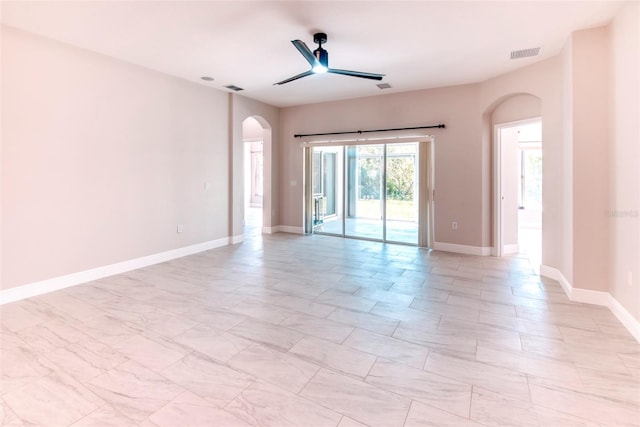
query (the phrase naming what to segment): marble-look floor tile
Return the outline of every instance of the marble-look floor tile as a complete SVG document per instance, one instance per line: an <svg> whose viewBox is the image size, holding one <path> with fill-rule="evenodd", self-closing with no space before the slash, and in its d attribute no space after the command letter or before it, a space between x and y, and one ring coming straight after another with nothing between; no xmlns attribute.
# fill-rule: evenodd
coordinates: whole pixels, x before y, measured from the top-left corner
<svg viewBox="0 0 640 427"><path fill-rule="evenodd" d="M396 305L408 307L413 302L414 296L400 293L386 291L382 290L361 288L352 295L362 297L374 300L381 302L385 302Z"/></svg>
<svg viewBox="0 0 640 427"><path fill-rule="evenodd" d="M421 345L395 338L366 331L357 328L345 341L344 344L355 349L382 357L410 366L420 368L423 366L429 352L428 348Z"/></svg>
<svg viewBox="0 0 640 427"><path fill-rule="evenodd" d="M640 378L640 352L633 353L618 353L618 357L623 361L624 365L630 373L632 375L637 378Z"/></svg>
<svg viewBox="0 0 640 427"><path fill-rule="evenodd" d="M108 302L118 297L119 296L103 288L100 282L90 282L68 288L62 291L67 295L77 298L93 305L98 306L103 303Z"/></svg>
<svg viewBox="0 0 640 427"><path fill-rule="evenodd" d="M451 318L455 318L472 322L476 322L480 313L480 309L449 304L445 302L440 302L428 300L418 297L416 297L410 306L410 308L423 311L435 315L446 315Z"/></svg>
<svg viewBox="0 0 640 427"><path fill-rule="evenodd" d="M33 300L46 305L50 307L53 312L62 319L72 322L84 321L96 316L99 312L99 308L82 300L61 292L53 292L34 298Z"/></svg>
<svg viewBox="0 0 640 427"><path fill-rule="evenodd" d="M254 344L244 350L230 360L229 365L237 369L249 373L262 380L296 393L301 390L319 369L318 365L311 363L294 356L260 344Z"/></svg>
<svg viewBox="0 0 640 427"><path fill-rule="evenodd" d="M507 316L516 317L515 305L491 302L471 297L453 294L450 294L446 304L467 308L481 312L488 312Z"/></svg>
<svg viewBox="0 0 640 427"><path fill-rule="evenodd" d="M365 377L376 359L376 356L356 350L350 347L312 337L303 337L293 348L289 350L290 353L309 361L318 365L325 366L345 373L363 378Z"/></svg>
<svg viewBox="0 0 640 427"><path fill-rule="evenodd" d="M425 371L446 377L464 383L482 387L487 389L522 401L529 402L530 400L527 377L523 374L503 368L490 365L484 363L461 359L445 355L432 351L429 356L424 368Z"/></svg>
<svg viewBox="0 0 640 427"><path fill-rule="evenodd" d="M334 290L328 290L317 297L315 301L324 304L361 311L369 311L378 302L375 300L363 297L354 296L354 295Z"/></svg>
<svg viewBox="0 0 640 427"><path fill-rule="evenodd" d="M557 385L569 389L613 400L623 404L635 405L640 409L640 382L637 377L627 374L611 373L598 370L582 368L577 368L580 379L580 384L570 383L555 383L548 378L540 378L546 380L545 385Z"/></svg>
<svg viewBox="0 0 640 427"><path fill-rule="evenodd" d="M75 400L84 385L97 402L80 392L79 405L56 404L53 420L62 420L62 425L133 425L156 427L160 424L202 424L199 414L230 424L352 427L356 425L472 425L463 398L472 386L471 416L485 425L533 423L542 426L640 425L640 347L609 309L570 301L558 282L542 277L526 258L517 256L498 258L470 256L381 243L313 235L303 237L289 234L261 235L258 230L239 245L226 246L0 307L0 425L30 425L19 413L56 387L48 379L59 377L74 385L42 405ZM301 388L306 397L290 393ZM31 418L48 416L48 409Z"/></svg>
<svg viewBox="0 0 640 427"><path fill-rule="evenodd" d="M95 339L107 345L114 345L142 332L142 328L135 328L127 325L125 321L113 315L104 314L100 314L84 322L74 323L74 326Z"/></svg>
<svg viewBox="0 0 640 427"><path fill-rule="evenodd" d="M91 390L123 415L136 421L142 421L183 392L183 388L152 371L132 361L124 363L93 379L87 385Z"/></svg>
<svg viewBox="0 0 640 427"><path fill-rule="evenodd" d="M27 300L23 301L17 302L2 305L2 326L12 332L16 332L22 330L38 325L46 321L55 319L54 313L44 311L42 305L32 300Z"/></svg>
<svg viewBox="0 0 640 427"><path fill-rule="evenodd" d="M558 388L546 385L542 385L535 380L531 380L529 385L531 393L531 400L535 405L555 410L561 412L567 411L567 408L571 408L572 413L580 414L582 418L604 425L621 425L640 425L640 411L637 405L625 405L606 399L589 394L575 391Z"/></svg>
<svg viewBox="0 0 640 427"><path fill-rule="evenodd" d="M468 417L463 417L457 416L428 405L423 404L419 402L413 401L405 423L403 427L482 427L482 425L469 420Z"/></svg>
<svg viewBox="0 0 640 427"><path fill-rule="evenodd" d="M438 326L439 331L452 335L475 338L479 344L485 344L495 347L516 350L521 350L520 334L502 329L489 325L457 319L451 319L447 316L443 316Z"/></svg>
<svg viewBox="0 0 640 427"><path fill-rule="evenodd" d="M523 352L539 355L572 363L577 367L598 370L611 373L630 374L626 366L621 363L617 353L608 351L605 347L601 347L596 351L589 351L577 345L570 345L562 340L549 339L542 337L520 334Z"/></svg>
<svg viewBox="0 0 640 427"><path fill-rule="evenodd" d="M173 400L149 417L149 421L160 427L191 426L195 427L213 425L233 427L249 427L250 425L225 410L217 408L198 396L192 393L187 391Z"/></svg>
<svg viewBox="0 0 640 427"><path fill-rule="evenodd" d="M348 417L343 416L340 422L337 427L367 427L366 425L356 421Z"/></svg>
<svg viewBox="0 0 640 427"><path fill-rule="evenodd" d="M576 367L572 364L538 356L527 355L521 352L501 350L478 345L476 356L477 361L498 367L502 367L533 376L548 379L564 385L572 385L579 388L583 385Z"/></svg>
<svg viewBox="0 0 640 427"><path fill-rule="evenodd" d="M8 331L3 331L0 335L0 394L5 394L20 389L29 384L41 378L49 376L54 370L49 360L29 346L16 335Z"/></svg>
<svg viewBox="0 0 640 427"><path fill-rule="evenodd" d="M409 400L365 383L328 370L322 369L309 383L300 394L300 395L316 402L326 407L343 414L365 424L380 426L397 426L402 425L407 415L410 404Z"/></svg>
<svg viewBox="0 0 640 427"><path fill-rule="evenodd" d="M512 399L475 387L472 400L470 418L474 421L487 426L503 426L524 427L553 426L586 426L589 421L574 418L560 412L541 409L544 414L539 418L536 408L532 404ZM595 426L595 422L591 425Z"/></svg>
<svg viewBox="0 0 640 427"><path fill-rule="evenodd" d="M350 326L327 319L322 319L312 316L301 314L295 314L283 321L280 325L300 332L304 334L309 335L337 343L342 343L346 337L350 335L354 328Z"/></svg>
<svg viewBox="0 0 640 427"><path fill-rule="evenodd" d="M221 408L225 406L254 381L254 376L233 369L197 353L191 353L173 365L160 372L162 376L192 392Z"/></svg>
<svg viewBox="0 0 640 427"><path fill-rule="evenodd" d="M120 342L113 347L116 351L146 367L157 372L179 360L191 351L189 348L164 340L158 336L154 337L150 335L135 335L130 338Z"/></svg>
<svg viewBox="0 0 640 427"><path fill-rule="evenodd" d="M189 347L214 359L222 362L226 362L238 353L250 345L252 341L240 337L205 325L198 325L174 337L173 341Z"/></svg>
<svg viewBox="0 0 640 427"><path fill-rule="evenodd" d="M398 320L392 319L374 314L358 311L340 308L338 308L327 318L351 326L389 336L394 332L399 323Z"/></svg>
<svg viewBox="0 0 640 427"><path fill-rule="evenodd" d="M304 335L297 331L290 329L251 319L248 319L228 331L235 335L251 340L275 347L283 351L287 351L301 339Z"/></svg>
<svg viewBox="0 0 640 427"><path fill-rule="evenodd" d="M492 326L498 328L519 333L540 336L549 338L560 339L562 338L560 330L558 327L552 324L548 323L533 321L521 318L499 315L492 313L483 312L479 314L478 323Z"/></svg>
<svg viewBox="0 0 640 427"><path fill-rule="evenodd" d="M184 314L184 317L200 323L213 326L220 330L227 331L232 328L245 321L247 317L233 312L229 310L217 308L206 307L202 307Z"/></svg>
<svg viewBox="0 0 640 427"><path fill-rule="evenodd" d="M138 424L132 420L126 417L108 405L106 405L97 409L71 426L72 427L138 427Z"/></svg>
<svg viewBox="0 0 640 427"><path fill-rule="evenodd" d="M277 325L297 312L289 309L248 298L232 308L232 311L249 317L258 320Z"/></svg>
<svg viewBox="0 0 640 427"><path fill-rule="evenodd" d="M52 362L52 368L64 371L79 381L86 382L127 361L129 358L110 347L90 338L88 338L59 349L46 353L45 357Z"/></svg>
<svg viewBox="0 0 640 427"><path fill-rule="evenodd" d="M5 404L4 401L0 400L0 425L7 427L22 427L25 425L21 419L16 415L14 411Z"/></svg>
<svg viewBox="0 0 640 427"><path fill-rule="evenodd" d="M76 342L89 338L88 335L73 327L61 320L54 319L20 331L16 334L33 349L41 353L50 352Z"/></svg>
<svg viewBox="0 0 640 427"><path fill-rule="evenodd" d="M81 384L65 374L54 373L48 376L39 379L3 396L4 400L14 413L28 425L69 425L87 415L99 407L103 405L103 401Z"/></svg>
<svg viewBox="0 0 640 427"><path fill-rule="evenodd" d="M464 384L441 376L395 363L378 357L376 362L365 379L366 382L410 399L422 402L459 416L466 417L469 413L472 385Z"/></svg>
<svg viewBox="0 0 640 427"><path fill-rule="evenodd" d="M317 404L309 400L269 384L260 381L256 382L243 391L225 409L251 425L268 427L283 426L296 426L315 427L336 426L342 416L338 413Z"/></svg>
<svg viewBox="0 0 640 427"><path fill-rule="evenodd" d="M402 322L394 332L393 337L406 341L422 345L432 350L436 350L441 353L471 360L475 360L477 345L477 340L474 336L459 335L454 334L434 328L423 328L409 327L405 326L404 322Z"/></svg>

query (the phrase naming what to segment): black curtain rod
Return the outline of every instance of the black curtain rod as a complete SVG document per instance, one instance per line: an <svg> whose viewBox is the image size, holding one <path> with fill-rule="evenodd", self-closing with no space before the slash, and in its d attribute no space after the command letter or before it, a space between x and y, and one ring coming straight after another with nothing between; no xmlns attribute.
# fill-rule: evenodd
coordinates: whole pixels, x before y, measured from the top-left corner
<svg viewBox="0 0 640 427"><path fill-rule="evenodd" d="M445 128L445 124L437 124L439 125L424 126L386 129L368 130L347 131L339 132L318 133L310 134L295 134L294 137L298 138L302 137L319 136L339 135L350 134L356 134L370 133L381 132L393 131L414 130L420 129L441 128Z"/></svg>

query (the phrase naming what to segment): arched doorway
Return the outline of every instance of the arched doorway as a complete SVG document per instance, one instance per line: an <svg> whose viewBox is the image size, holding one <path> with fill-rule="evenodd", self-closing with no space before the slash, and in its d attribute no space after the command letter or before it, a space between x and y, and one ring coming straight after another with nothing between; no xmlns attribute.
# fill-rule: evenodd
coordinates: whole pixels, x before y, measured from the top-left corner
<svg viewBox="0 0 640 427"><path fill-rule="evenodd" d="M241 214L243 229L243 237L249 237L272 232L271 221L271 185L272 137L271 127L265 119L259 116L250 116L242 121L242 148L238 147L238 152L242 154L242 194Z"/></svg>
<svg viewBox="0 0 640 427"><path fill-rule="evenodd" d="M485 123L491 135L492 165L492 227L493 255L498 256L517 254L530 259L533 265L539 265L541 261L542 233L542 137L541 99L531 94L512 94L497 101L485 112Z"/></svg>

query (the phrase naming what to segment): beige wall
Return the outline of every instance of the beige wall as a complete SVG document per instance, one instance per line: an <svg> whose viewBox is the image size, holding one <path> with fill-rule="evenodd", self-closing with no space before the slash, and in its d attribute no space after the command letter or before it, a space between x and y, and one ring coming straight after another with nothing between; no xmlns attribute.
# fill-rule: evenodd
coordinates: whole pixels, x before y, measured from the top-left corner
<svg viewBox="0 0 640 427"><path fill-rule="evenodd" d="M2 27L2 285L4 289L225 237L228 229L228 160L229 120L227 95L215 90L15 30ZM176 233L177 224L183 224L184 233Z"/></svg>
<svg viewBox="0 0 640 427"><path fill-rule="evenodd" d="M611 59L609 72L611 80L609 117L610 121L609 136L609 205L608 225L610 226L608 259L610 268L608 280L610 292L636 319L640 320L640 219L639 215L640 207L640 89L639 77L640 73L640 3L630 1L619 13L612 23L610 29L610 55Z"/></svg>
<svg viewBox="0 0 640 427"><path fill-rule="evenodd" d="M477 178L482 172L483 165L476 160L482 156L482 147L478 137L482 128L481 118L474 113L478 111L478 85L462 86L396 94L287 108L282 110L282 137L283 147L281 169L282 173L281 190L283 207L282 214L282 224L302 228L303 220L303 153L299 140L292 136L297 133L306 133L403 127L446 123L447 129L429 129L435 136L435 217L435 239L440 242L477 246L481 246L482 236L482 217L479 213L482 206L481 183ZM458 221L458 230L451 230L450 221Z"/></svg>
<svg viewBox="0 0 640 427"><path fill-rule="evenodd" d="M572 36L572 94L573 196L573 287L601 291L608 291L608 259L600 251L607 250L609 241L608 217L603 212L608 204L608 155L609 97L608 28L597 28L575 32Z"/></svg>

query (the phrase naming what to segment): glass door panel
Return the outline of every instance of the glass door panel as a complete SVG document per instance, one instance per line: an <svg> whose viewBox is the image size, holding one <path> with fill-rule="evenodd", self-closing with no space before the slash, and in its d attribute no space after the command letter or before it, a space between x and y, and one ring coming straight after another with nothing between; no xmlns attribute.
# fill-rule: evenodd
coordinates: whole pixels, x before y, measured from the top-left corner
<svg viewBox="0 0 640 427"><path fill-rule="evenodd" d="M384 199L384 145L358 145L346 147L347 162L346 167L346 180L344 188L346 196L346 208L345 228L344 232L346 236L381 240L384 238L383 225Z"/></svg>
<svg viewBox="0 0 640 427"><path fill-rule="evenodd" d="M322 233L343 235L342 206L342 169L343 147L314 147L312 153L312 194L313 202L312 206L313 218L313 229L314 233Z"/></svg>
<svg viewBox="0 0 640 427"><path fill-rule="evenodd" d="M418 244L418 203L417 196L418 170L417 158L418 160L417 143L387 145L386 164L386 241L414 244Z"/></svg>

